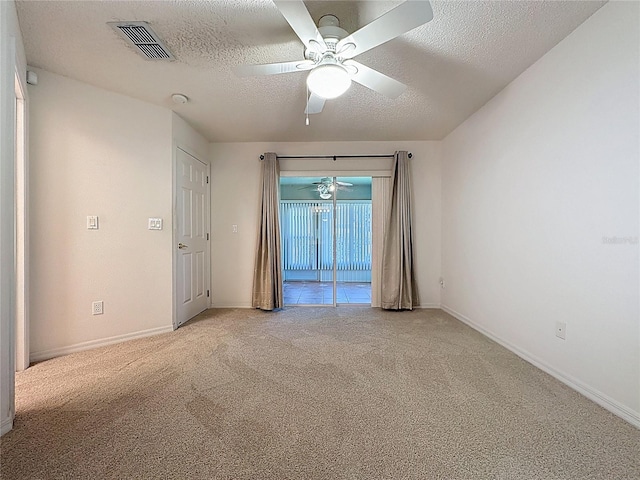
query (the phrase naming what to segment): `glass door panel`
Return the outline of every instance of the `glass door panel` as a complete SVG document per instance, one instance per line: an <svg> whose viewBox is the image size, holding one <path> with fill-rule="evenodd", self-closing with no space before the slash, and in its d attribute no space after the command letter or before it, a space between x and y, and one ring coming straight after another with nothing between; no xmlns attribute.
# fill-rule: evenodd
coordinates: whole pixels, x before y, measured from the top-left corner
<svg viewBox="0 0 640 480"><path fill-rule="evenodd" d="M372 226L371 177L336 177L335 181L336 193L336 226L335 233L336 255L336 298L338 304L371 304L371 269L372 247Z"/></svg>
<svg viewBox="0 0 640 480"><path fill-rule="evenodd" d="M285 305L334 305L333 264L333 195L329 193L332 179L316 177L280 177L281 196L280 213L282 254L283 260L283 285Z"/></svg>

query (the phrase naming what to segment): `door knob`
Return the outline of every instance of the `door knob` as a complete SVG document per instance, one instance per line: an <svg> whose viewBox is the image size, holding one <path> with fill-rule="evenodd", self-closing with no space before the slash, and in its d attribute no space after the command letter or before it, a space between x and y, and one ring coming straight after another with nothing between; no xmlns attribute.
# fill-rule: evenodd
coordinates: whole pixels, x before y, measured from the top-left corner
<svg viewBox="0 0 640 480"><path fill-rule="evenodd" d="M188 248L188 245L182 244L184 243L179 243L178 246L179 249L183 249Z"/></svg>

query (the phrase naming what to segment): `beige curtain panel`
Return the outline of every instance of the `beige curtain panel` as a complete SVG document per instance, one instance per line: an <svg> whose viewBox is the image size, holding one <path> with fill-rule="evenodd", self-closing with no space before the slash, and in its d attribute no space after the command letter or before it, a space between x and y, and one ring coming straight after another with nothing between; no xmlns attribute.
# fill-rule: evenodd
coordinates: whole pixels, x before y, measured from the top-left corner
<svg viewBox="0 0 640 480"><path fill-rule="evenodd" d="M390 185L391 197L384 240L382 264L382 289L381 308L389 310L410 310L419 305L413 262L413 244L411 220L411 184L409 159L407 151L398 151L395 155Z"/></svg>
<svg viewBox="0 0 640 480"><path fill-rule="evenodd" d="M282 308L283 304L282 273L279 218L279 163L275 153L265 153L262 163L262 181L261 208L256 249L252 299L253 307L265 310L272 310Z"/></svg>

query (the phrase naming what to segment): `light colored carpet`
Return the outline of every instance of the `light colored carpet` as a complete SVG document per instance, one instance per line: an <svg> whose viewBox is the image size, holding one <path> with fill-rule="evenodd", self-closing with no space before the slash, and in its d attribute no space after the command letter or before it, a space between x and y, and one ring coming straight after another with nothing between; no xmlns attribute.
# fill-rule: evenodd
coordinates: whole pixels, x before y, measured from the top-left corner
<svg viewBox="0 0 640 480"><path fill-rule="evenodd" d="M322 308L291 308L275 313L246 310L215 310L206 312L175 332L67 356L40 363L17 375L17 417L14 430L0 439L1 479L339 479L640 479L640 431L441 311L387 312L364 307Z"/></svg>

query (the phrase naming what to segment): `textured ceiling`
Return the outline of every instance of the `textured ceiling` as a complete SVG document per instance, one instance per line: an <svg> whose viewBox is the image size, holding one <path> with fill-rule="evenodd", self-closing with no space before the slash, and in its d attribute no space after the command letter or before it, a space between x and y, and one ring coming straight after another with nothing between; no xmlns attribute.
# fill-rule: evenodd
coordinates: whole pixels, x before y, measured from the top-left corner
<svg viewBox="0 0 640 480"><path fill-rule="evenodd" d="M16 2L29 64L112 91L173 109L212 142L248 141L440 140L606 3L601 1L432 1L434 20L355 58L360 62L405 83L409 88L394 101L355 83L344 96L327 102L322 113L311 116L311 126L304 125L306 71L263 77L237 78L232 71L236 65L302 60L303 46L271 0L163 1L23 1ZM382 1L306 1L314 21L327 12L338 16L344 29L352 33L401 2ZM173 62L154 62L143 59L105 23L109 21L147 21L178 59ZM174 105L169 97L178 91L192 99L187 105Z"/></svg>

